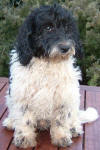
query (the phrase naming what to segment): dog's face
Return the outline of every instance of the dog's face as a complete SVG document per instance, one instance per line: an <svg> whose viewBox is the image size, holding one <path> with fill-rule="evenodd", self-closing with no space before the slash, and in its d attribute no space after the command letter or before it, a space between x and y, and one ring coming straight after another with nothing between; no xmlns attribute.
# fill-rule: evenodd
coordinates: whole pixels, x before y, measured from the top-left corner
<svg viewBox="0 0 100 150"><path fill-rule="evenodd" d="M62 57L73 55L76 53L76 55L79 54L80 48L81 46L79 40L79 36L77 28L75 21L70 12L58 5L55 5L51 6L43 6L34 10L28 17L22 27L21 27L17 42L17 49L19 54L19 58L20 62L24 65L27 65L30 61L33 56L38 57L46 58Z"/></svg>

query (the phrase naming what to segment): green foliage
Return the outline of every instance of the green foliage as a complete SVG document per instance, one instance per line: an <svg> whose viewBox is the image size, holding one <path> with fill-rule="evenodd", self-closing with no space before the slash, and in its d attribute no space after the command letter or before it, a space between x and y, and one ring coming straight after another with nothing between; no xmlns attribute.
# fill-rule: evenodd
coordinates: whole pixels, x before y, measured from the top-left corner
<svg viewBox="0 0 100 150"><path fill-rule="evenodd" d="M85 55L83 59L78 61L81 66L83 71L83 84L94 85L99 85L100 87L100 4L99 0L48 0L1 0L0 3L0 54L0 76L8 76L8 66L9 59L8 54L10 49L13 48L13 45L15 41L18 30L25 18L30 12L32 10L40 5L48 4L59 3L64 7L65 7L71 10L75 17L79 27L80 35L83 45L83 47Z"/></svg>
<svg viewBox="0 0 100 150"><path fill-rule="evenodd" d="M87 68L87 76L90 76L88 77L92 76L92 77L88 82L89 86L90 85L100 86L100 60L96 61L95 63L93 63L91 67L90 66L88 70Z"/></svg>

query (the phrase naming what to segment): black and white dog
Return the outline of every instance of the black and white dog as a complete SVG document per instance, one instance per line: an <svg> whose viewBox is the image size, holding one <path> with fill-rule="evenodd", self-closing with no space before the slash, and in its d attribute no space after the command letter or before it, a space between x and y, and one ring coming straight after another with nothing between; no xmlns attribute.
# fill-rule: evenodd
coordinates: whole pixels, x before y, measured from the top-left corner
<svg viewBox="0 0 100 150"><path fill-rule="evenodd" d="M8 92L6 97L7 99L7 104L9 111L8 117L4 120L3 125L10 129L14 129L14 141L15 145L24 148L32 146L36 146L36 128L45 129L50 128L51 139L53 144L64 147L69 146L72 142L71 138L79 135L83 133L81 124L89 121L93 121L97 119L98 115L95 109L91 108L85 111L80 111L79 108L80 104L79 81L81 78L80 69L74 66L75 60L74 55L79 56L81 51L81 45L79 39L79 35L77 27L74 19L69 11L62 7L58 5L54 5L50 6L42 6L34 10L26 19L19 32L14 50L11 51L10 72L10 83Z"/></svg>

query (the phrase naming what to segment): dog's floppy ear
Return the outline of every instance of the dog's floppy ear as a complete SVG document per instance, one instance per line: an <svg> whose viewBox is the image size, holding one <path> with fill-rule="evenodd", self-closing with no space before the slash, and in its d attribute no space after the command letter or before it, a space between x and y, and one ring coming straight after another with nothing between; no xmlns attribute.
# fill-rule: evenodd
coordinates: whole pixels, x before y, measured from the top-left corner
<svg viewBox="0 0 100 150"><path fill-rule="evenodd" d="M30 60L31 60L35 49L33 47L32 50L29 44L29 40L31 36L35 35L35 16L33 11L31 14L31 15L28 16L25 21L21 27L19 31L19 33L17 37L16 46L17 51L19 60L21 64L25 66L25 65L29 64ZM35 45L35 43L32 44Z"/></svg>
<svg viewBox="0 0 100 150"><path fill-rule="evenodd" d="M69 11L65 10L66 13L65 13L67 17L64 18L66 18L66 22L69 23L67 25L68 29L66 33L69 39L72 39L75 43L75 52L76 50L75 55L77 58L82 58L83 54L83 50L82 45L80 38L79 29L78 28L78 24L75 18L74 16L73 18L73 15L71 11Z"/></svg>

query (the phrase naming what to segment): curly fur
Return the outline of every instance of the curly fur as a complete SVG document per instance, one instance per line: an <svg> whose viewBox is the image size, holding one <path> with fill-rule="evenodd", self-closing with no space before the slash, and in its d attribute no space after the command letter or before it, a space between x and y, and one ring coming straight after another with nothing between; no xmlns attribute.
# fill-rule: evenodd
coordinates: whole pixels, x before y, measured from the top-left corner
<svg viewBox="0 0 100 150"><path fill-rule="evenodd" d="M11 74L10 79L10 83L9 87L10 91L8 91L6 98L7 99L6 103L8 107L9 113L8 117L3 123L4 126L10 129L14 129L14 141L15 145L24 148L32 146L36 146L36 128L45 129L50 128L51 139L53 144L64 147L69 146L72 142L71 138L83 133L81 124L81 120L79 114L80 99L79 86L79 80L81 79L81 75L80 71L78 67L74 68L75 59L73 56L76 52L76 56L79 56L79 52L81 51L81 45L79 39L79 35L75 21L70 12L58 5L51 6L43 6L34 10L27 18L24 23L20 29L18 37L16 42L15 49L11 51L10 72Z"/></svg>

